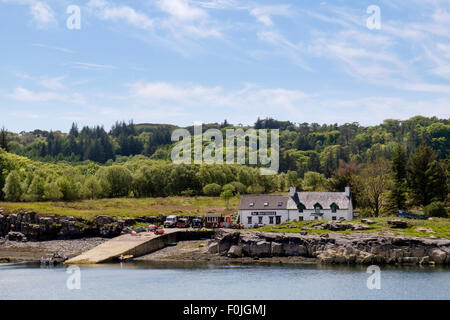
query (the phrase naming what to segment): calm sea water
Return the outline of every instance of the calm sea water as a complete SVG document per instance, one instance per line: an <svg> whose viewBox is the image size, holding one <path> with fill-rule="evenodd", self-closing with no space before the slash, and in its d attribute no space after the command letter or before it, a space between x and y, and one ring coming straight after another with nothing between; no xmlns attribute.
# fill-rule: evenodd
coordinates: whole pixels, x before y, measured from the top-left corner
<svg viewBox="0 0 450 320"><path fill-rule="evenodd" d="M369 290L366 283L370 274L366 273L366 268L307 266L277 266L272 265L230 266L177 264L132 263L119 265L105 265L80 268L80 280L81 288L77 290L68 290L66 283L69 275L65 267L47 268L34 265L14 264L0 265L0 299L165 299L216 299L220 300L241 299L374 299L450 299L450 269L412 268L399 268L387 267L381 269L381 290Z"/></svg>

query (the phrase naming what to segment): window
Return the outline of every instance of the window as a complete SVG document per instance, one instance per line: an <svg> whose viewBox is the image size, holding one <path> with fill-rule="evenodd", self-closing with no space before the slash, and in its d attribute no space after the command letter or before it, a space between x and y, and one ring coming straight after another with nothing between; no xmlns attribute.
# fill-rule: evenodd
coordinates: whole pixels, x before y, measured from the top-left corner
<svg viewBox="0 0 450 320"><path fill-rule="evenodd" d="M280 201L279 203L278 201L278 205L280 208L283 204L284 203Z"/></svg>
<svg viewBox="0 0 450 320"><path fill-rule="evenodd" d="M335 203L333 203L330 205L332 213L336 213L339 208L339 206Z"/></svg>
<svg viewBox="0 0 450 320"><path fill-rule="evenodd" d="M258 217L258 222L259 224L263 224L263 217Z"/></svg>
<svg viewBox="0 0 450 320"><path fill-rule="evenodd" d="M252 202L248 205L251 207L254 207L255 203L254 205L254 202Z"/></svg>
<svg viewBox="0 0 450 320"><path fill-rule="evenodd" d="M299 221L304 221L304 217L303 216L299 216Z"/></svg>
<svg viewBox="0 0 450 320"><path fill-rule="evenodd" d="M266 202L264 204L265 207L269 206L269 204L270 203Z"/></svg>
<svg viewBox="0 0 450 320"><path fill-rule="evenodd" d="M248 217L248 224L250 224L251 226L252 222L252 217Z"/></svg>
<svg viewBox="0 0 450 320"><path fill-rule="evenodd" d="M274 224L274 218L275 217L271 216L269 218L269 224Z"/></svg>
<svg viewBox="0 0 450 320"><path fill-rule="evenodd" d="M320 213L323 208L319 203L317 203L314 205L315 213Z"/></svg>
<svg viewBox="0 0 450 320"><path fill-rule="evenodd" d="M337 220L337 218L338 217L334 216L333 215L332 220Z"/></svg>
<svg viewBox="0 0 450 320"><path fill-rule="evenodd" d="M317 216L313 219L318 220L318 217Z"/></svg>

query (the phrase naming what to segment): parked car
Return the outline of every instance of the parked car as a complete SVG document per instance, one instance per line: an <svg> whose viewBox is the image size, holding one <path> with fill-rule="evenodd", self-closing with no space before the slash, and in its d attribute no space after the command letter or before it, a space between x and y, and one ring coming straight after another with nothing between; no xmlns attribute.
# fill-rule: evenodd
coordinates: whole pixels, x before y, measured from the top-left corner
<svg viewBox="0 0 450 320"><path fill-rule="evenodd" d="M177 220L176 226L179 228L188 228L190 226L189 219L185 218L181 218Z"/></svg>
<svg viewBox="0 0 450 320"><path fill-rule="evenodd" d="M202 228L203 226L203 222L201 218L194 218L192 221L192 227L197 228Z"/></svg>
<svg viewBox="0 0 450 320"><path fill-rule="evenodd" d="M171 228L176 227L177 221L178 221L177 216L172 216L174 215L167 217L164 223L164 227L169 228Z"/></svg>

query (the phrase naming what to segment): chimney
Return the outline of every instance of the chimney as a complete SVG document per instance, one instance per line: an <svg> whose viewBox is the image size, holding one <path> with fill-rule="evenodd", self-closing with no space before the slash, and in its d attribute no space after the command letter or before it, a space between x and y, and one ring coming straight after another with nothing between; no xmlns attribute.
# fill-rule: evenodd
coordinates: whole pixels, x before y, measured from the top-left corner
<svg viewBox="0 0 450 320"><path fill-rule="evenodd" d="M345 187L345 193L348 198L350 198L351 194L351 191L349 186Z"/></svg>
<svg viewBox="0 0 450 320"><path fill-rule="evenodd" d="M296 188L295 186L291 186L289 191L289 195L291 198L295 198L294 197L296 193Z"/></svg>

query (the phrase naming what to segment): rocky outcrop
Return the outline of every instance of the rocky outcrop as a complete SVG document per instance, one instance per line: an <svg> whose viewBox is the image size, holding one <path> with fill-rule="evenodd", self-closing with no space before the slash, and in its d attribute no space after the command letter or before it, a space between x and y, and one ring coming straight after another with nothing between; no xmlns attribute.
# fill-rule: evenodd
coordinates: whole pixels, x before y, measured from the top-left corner
<svg viewBox="0 0 450 320"><path fill-rule="evenodd" d="M124 219L116 219L110 216L104 215L97 216L94 221L88 221L78 218L70 216L52 215L44 215L33 212L21 210L13 213L7 214L4 213L0 214L0 237L4 237L12 241L39 241L69 239L77 239L93 237L98 237L111 238L120 235L127 226L131 226L138 222L153 224L160 223L166 219L163 217L143 217ZM18 236L19 232L23 236Z"/></svg>
<svg viewBox="0 0 450 320"><path fill-rule="evenodd" d="M315 258L321 263L328 264L431 264L450 264L450 240L433 240L411 237L380 236L371 234L354 234L348 235L332 233L326 236L293 234L282 234L247 231L238 232L221 230L216 233L215 239L211 241L208 247L208 251L213 254L217 253L231 258L246 257L260 258L271 257L284 257L295 256Z"/></svg>
<svg viewBox="0 0 450 320"><path fill-rule="evenodd" d="M387 222L389 226L390 224L391 228L399 228L401 229L408 228L408 223L406 221L398 220L391 220L387 221Z"/></svg>

